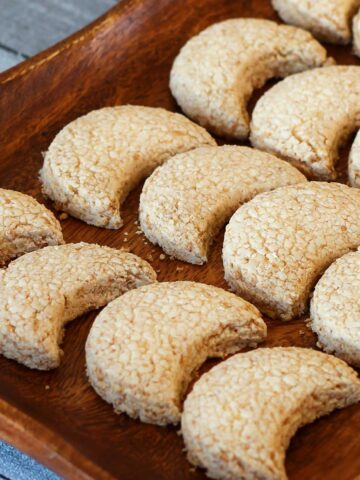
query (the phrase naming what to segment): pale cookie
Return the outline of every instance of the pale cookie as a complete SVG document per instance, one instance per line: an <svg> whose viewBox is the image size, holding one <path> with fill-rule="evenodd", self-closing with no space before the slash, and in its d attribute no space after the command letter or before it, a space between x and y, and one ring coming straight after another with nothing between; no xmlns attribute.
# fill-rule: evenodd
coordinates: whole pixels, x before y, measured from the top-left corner
<svg viewBox="0 0 360 480"><path fill-rule="evenodd" d="M360 57L360 10L355 17L353 19L353 43L354 53L358 56Z"/></svg>
<svg viewBox="0 0 360 480"><path fill-rule="evenodd" d="M356 136L350 151L349 157L348 170L349 182L351 186L355 187L360 188L360 130Z"/></svg>
<svg viewBox="0 0 360 480"><path fill-rule="evenodd" d="M203 147L175 156L156 170L145 182L140 199L140 222L142 230L150 241L161 246L167 254L194 264L202 264L207 261L208 248L216 235L239 206L261 192L289 184L305 182L306 178L296 169L287 163L271 155L247 147L231 146Z"/></svg>
<svg viewBox="0 0 360 480"><path fill-rule="evenodd" d="M346 44L350 42L351 38L351 19L360 5L360 0L272 0L272 4L284 22L292 24L310 31L316 37L324 41L336 44Z"/></svg>
<svg viewBox="0 0 360 480"><path fill-rule="evenodd" d="M334 357L311 349L292 347L261 348L251 352L238 354L214 367L199 379L185 401L181 424L181 428L189 461L194 465L204 468L208 476L215 479L252 480L287 480L284 463L286 451L292 437L299 428L336 409L343 408L360 401L360 381L355 371L347 366L345 362ZM346 445L338 447L346 449Z"/></svg>
<svg viewBox="0 0 360 480"><path fill-rule="evenodd" d="M334 262L326 271L316 286L311 303L311 328L318 335L319 345L326 351L334 354L356 367L360 367L360 250L346 255Z"/></svg>
<svg viewBox="0 0 360 480"><path fill-rule="evenodd" d="M260 194L248 203L239 208L230 221L226 229L223 250L223 260L226 279L235 291L272 317L279 317L283 320L289 320L303 313L307 307L309 295L318 277L334 260L360 245L360 191L342 184L332 183L310 182L302 184L278 188L274 191Z"/></svg>
<svg viewBox="0 0 360 480"><path fill-rule="evenodd" d="M0 189L0 267L5 265L9 261L23 254L43 247L49 245L56 245L64 243L63 237L60 224L51 211L39 203L31 196L13 190Z"/></svg>
<svg viewBox="0 0 360 480"><path fill-rule="evenodd" d="M186 115L215 133L224 136L239 139L247 139L249 132L249 115L247 111L247 104L254 90L264 85L267 80L273 77L282 77L311 68L322 66L328 62L326 51L307 31L262 19L242 18L228 20L212 25L188 41L175 59L170 76L170 87L173 95Z"/></svg>
<svg viewBox="0 0 360 480"><path fill-rule="evenodd" d="M208 357L223 357L249 346L254 347L266 337L266 326L259 312L255 307L233 294L219 288L199 283L182 281L149 285L128 293L110 303L97 317L91 329L86 345L87 372L94 388L103 399L112 404L117 413L125 412L132 417L145 422L162 425L180 422L181 403L187 388L199 368Z"/></svg>
<svg viewBox="0 0 360 480"><path fill-rule="evenodd" d="M116 229L122 225L119 209L130 190L159 165L177 153L189 150L202 145L217 145L206 131L183 116L160 108L155 108L126 105L128 106L109 107L93 111L68 124L54 139L45 155L44 165L40 173L44 194L56 202L58 208L88 223L96 226Z"/></svg>
<svg viewBox="0 0 360 480"><path fill-rule="evenodd" d="M0 270L0 353L7 357L34 369L47 370L59 366L62 352L59 346L62 340L65 324L88 311L102 306L128 290L152 282L156 281L156 274L148 263L136 256L122 251L94 244L79 243L48 247L29 253L10 263L7 269Z"/></svg>
<svg viewBox="0 0 360 480"><path fill-rule="evenodd" d="M251 127L251 141L254 147L264 150L279 156L291 162L310 176L318 179L329 180L336 178L335 165L339 155L339 148L360 125L360 66L331 66L310 71L291 76L280 82L263 95L257 103L253 113Z"/></svg>

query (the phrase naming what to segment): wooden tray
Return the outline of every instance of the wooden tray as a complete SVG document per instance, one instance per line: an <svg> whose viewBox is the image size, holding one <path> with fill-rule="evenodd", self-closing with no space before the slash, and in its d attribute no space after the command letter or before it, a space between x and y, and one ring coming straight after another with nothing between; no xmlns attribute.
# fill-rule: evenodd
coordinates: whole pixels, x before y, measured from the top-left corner
<svg viewBox="0 0 360 480"><path fill-rule="evenodd" d="M88 111L107 105L131 103L176 109L168 88L168 77L173 58L187 39L213 22L232 17L257 17L277 19L268 0L124 0L107 14L85 29L32 59L0 75L0 129L1 135L0 187L24 191L42 201L37 173L42 163L42 154L58 130L71 120ZM97 396L87 382L84 367L84 343L95 313L73 322L68 328L64 345L65 355L61 368L49 373L36 372L0 357L0 437L32 455L65 478L74 479L204 479L203 471L192 472L182 450L183 444L175 429L150 426L113 413L112 408ZM288 452L286 466L290 479L305 479L350 480L360 473L360 406L353 406L303 428L293 440ZM116 247L128 246L135 253L145 258L153 251L153 268L160 269L159 280L190 279L225 287L220 255L222 234L215 243L208 265L201 267L192 266L175 261L159 259L161 250L144 243L144 237L135 234L139 189L130 195L123 208L125 225L119 232L95 228L73 219L64 220L63 227L66 242L88 241ZM269 322L269 337L265 345L287 345L314 346L314 338L300 320L291 323ZM348 47L330 47L329 51L341 63L356 63ZM129 241L125 243L124 232L128 232ZM175 271L179 264L184 270Z"/></svg>

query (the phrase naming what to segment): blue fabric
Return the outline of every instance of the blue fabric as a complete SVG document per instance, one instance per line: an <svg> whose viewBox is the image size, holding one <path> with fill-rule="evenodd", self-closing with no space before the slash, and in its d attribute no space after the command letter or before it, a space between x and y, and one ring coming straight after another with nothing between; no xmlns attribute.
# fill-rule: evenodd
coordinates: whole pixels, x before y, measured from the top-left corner
<svg viewBox="0 0 360 480"><path fill-rule="evenodd" d="M57 475L38 463L33 459L7 444L0 441L0 479L3 477L10 480L62 480Z"/></svg>

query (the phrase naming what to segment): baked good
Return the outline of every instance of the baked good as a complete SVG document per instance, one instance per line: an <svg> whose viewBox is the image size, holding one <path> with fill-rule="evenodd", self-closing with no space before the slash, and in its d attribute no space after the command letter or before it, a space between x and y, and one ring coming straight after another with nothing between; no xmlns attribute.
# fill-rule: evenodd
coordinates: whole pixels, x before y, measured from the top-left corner
<svg viewBox="0 0 360 480"><path fill-rule="evenodd" d="M278 83L263 95L257 103L253 112L251 126L251 141L253 146L262 150L269 152L289 161L314 179L331 180L336 178L336 172L334 166L338 158L340 146L348 139L351 133L360 127L360 66L330 66L325 68L316 69L291 76Z"/></svg>
<svg viewBox="0 0 360 480"><path fill-rule="evenodd" d="M114 407L117 413L125 412L132 417L145 422L163 425L179 422L182 401L190 381L194 378L197 370L208 357L222 357L238 351L247 346L255 346L266 337L266 326L256 308L235 295L217 287L194 282L181 281L151 284L127 293L108 304L97 317L91 329L86 344L86 359L88 375L91 383L99 395Z"/></svg>
<svg viewBox="0 0 360 480"><path fill-rule="evenodd" d="M7 269L0 270L0 353L9 359L13 359L33 369L48 370L59 366L62 354L59 344L62 340L65 324L88 311L102 306L128 290L155 281L156 274L149 264L135 255L111 248L94 244L79 243L48 247L29 253L10 263Z"/></svg>
<svg viewBox="0 0 360 480"><path fill-rule="evenodd" d="M55 201L56 207L92 225L116 229L122 226L119 208L129 192L133 188L159 165L175 154L203 145L217 145L206 131L183 116L160 108L126 105L124 106L108 107L93 111L75 120L62 129L54 139L45 155L43 168L40 173L44 194Z"/></svg>
<svg viewBox="0 0 360 480"><path fill-rule="evenodd" d="M238 209L231 219L226 229L223 248L223 260L226 279L234 290L272 317L279 317L283 320L289 320L303 313L307 307L309 296L319 276L334 260L360 245L360 190L336 183L309 182L296 185L281 187L273 191L260 194L252 200Z"/></svg>
<svg viewBox="0 0 360 480"><path fill-rule="evenodd" d="M237 208L261 192L289 184L305 182L306 178L296 169L287 163L269 154L246 147L232 146L212 147L201 147L185 153L176 155L154 171L152 175L145 182L140 199L140 226L147 237L153 244L159 244L167 254L181 260L196 264L206 263L210 245L217 234Z"/></svg>
<svg viewBox="0 0 360 480"><path fill-rule="evenodd" d="M64 243L62 232L60 224L51 211L36 201L33 197L17 191L0 189L0 268L11 260L23 254L48 245L56 245Z"/></svg>
<svg viewBox="0 0 360 480"><path fill-rule="evenodd" d="M328 63L326 50L306 31L293 27L278 24L269 20L248 18L237 18L223 21L212 25L190 39L182 48L173 64L170 76L170 90L185 114L218 135L238 139L247 139L249 132L249 115L247 111L247 104L254 90L264 85L267 80L273 77L282 77L311 68L318 67Z"/></svg>
<svg viewBox="0 0 360 480"><path fill-rule="evenodd" d="M318 417L360 401L360 381L356 372L349 367L341 360L329 355L309 349L293 347L260 348L250 352L238 354L214 367L197 381L185 402L181 422L181 428L189 460L193 465L205 468L208 476L217 479L227 479L248 480L252 479L273 480L287 480L284 463L286 450L292 437L298 428L313 421Z"/></svg>

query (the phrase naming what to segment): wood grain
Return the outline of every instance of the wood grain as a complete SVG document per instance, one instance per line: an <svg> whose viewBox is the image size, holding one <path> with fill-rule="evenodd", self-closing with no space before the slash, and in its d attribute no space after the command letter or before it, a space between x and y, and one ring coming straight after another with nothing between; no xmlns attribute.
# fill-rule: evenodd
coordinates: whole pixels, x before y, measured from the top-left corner
<svg viewBox="0 0 360 480"><path fill-rule="evenodd" d="M0 186L27 192L42 201L37 173L42 163L41 152L45 150L58 130L72 119L90 110L106 105L131 103L177 109L168 89L168 76L172 61L182 44L190 37L213 22L236 16L276 18L268 0L143 0L125 0L106 15L87 28L43 53L0 76L0 125L1 139ZM175 479L192 480L205 478L202 471L192 472L182 451L183 445L174 428L162 428L144 424L113 413L111 408L96 395L86 380L84 365L84 343L91 324L96 314L92 313L73 322L67 329L64 345L65 357L60 368L52 372L35 372L0 357L0 436L30 454L66 478L77 479ZM360 407L353 406L303 428L292 441L285 464L291 480L350 480L360 473L360 445L357 439L360 427ZM207 266L197 267L168 259L160 260L161 250L148 244L143 236L135 233L140 187L129 196L123 207L125 225L119 232L99 229L70 218L62 223L66 241L88 241L116 247L130 247L131 251L145 258L153 256L152 264L159 272L159 280L190 279L225 287L221 257L222 234L217 238ZM268 320L269 337L265 345L289 345L314 346L315 340L302 321L298 320L287 324ZM328 49L340 63L356 63L349 48L333 47ZM209 361L204 370L214 363Z"/></svg>

